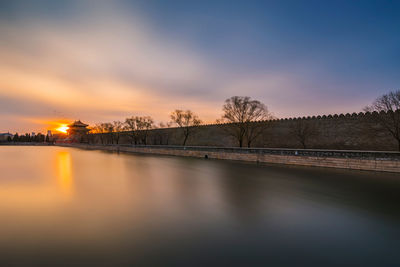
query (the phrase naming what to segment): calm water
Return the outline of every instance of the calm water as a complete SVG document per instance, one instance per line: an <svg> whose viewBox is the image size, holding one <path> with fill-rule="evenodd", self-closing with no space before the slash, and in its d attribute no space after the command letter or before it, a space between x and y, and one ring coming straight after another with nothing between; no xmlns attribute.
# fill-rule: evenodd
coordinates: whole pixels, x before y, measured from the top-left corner
<svg viewBox="0 0 400 267"><path fill-rule="evenodd" d="M400 266L400 175L379 173L313 168L270 166L198 159L117 154L56 147L3 147L0 152L0 265L75 265L115 266L135 264L150 266L158 265L203 266L249 266L270 264L274 266L317 266L342 265L365 266Z"/></svg>

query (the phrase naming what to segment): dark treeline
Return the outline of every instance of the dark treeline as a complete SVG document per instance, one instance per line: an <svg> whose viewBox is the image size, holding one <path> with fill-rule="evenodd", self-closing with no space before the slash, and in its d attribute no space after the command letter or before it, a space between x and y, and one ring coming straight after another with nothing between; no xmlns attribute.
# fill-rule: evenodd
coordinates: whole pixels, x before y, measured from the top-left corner
<svg viewBox="0 0 400 267"><path fill-rule="evenodd" d="M38 142L36 143L50 142L49 137L50 136L44 135L40 133L33 135L27 133L23 135L19 135L17 132L12 138L10 137L7 138L7 141L10 142Z"/></svg>

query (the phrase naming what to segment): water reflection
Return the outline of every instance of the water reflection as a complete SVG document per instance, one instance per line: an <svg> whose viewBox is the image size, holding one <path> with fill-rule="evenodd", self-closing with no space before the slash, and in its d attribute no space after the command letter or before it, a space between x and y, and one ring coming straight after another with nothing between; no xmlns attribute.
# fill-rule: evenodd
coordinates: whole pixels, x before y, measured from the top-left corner
<svg viewBox="0 0 400 267"><path fill-rule="evenodd" d="M400 201L400 183L397 174L391 174L324 169L294 168L172 157L139 156L53 147L0 147L0 215L0 265L20 264L33 265L75 265L116 266L137 264L147 266L162 265L201 266L266 265L278 266L311 265L329 265L382 266L400 263L396 250L400 245L400 211L397 206Z"/></svg>
<svg viewBox="0 0 400 267"><path fill-rule="evenodd" d="M71 160L71 156L69 152L67 151L59 151L56 156L57 174L57 179L60 190L63 196L70 198L72 196L73 192L73 183Z"/></svg>

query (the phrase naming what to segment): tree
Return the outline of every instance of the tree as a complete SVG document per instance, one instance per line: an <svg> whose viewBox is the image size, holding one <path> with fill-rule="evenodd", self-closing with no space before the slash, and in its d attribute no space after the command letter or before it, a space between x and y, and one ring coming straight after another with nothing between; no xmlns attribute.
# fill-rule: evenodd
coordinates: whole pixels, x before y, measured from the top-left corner
<svg viewBox="0 0 400 267"><path fill-rule="evenodd" d="M184 111L182 110L178 110L178 109L173 112L170 115L172 122L178 125L178 127L182 129L184 135L183 146L185 146L189 136L194 130L194 126L199 126L201 123L201 121L196 114L189 110Z"/></svg>
<svg viewBox="0 0 400 267"><path fill-rule="evenodd" d="M129 135L131 138L131 143L137 144L141 141L145 146L147 143L147 139L148 131L153 127L154 121L150 116L133 116L135 117L127 118L125 121L125 129L129 131Z"/></svg>
<svg viewBox="0 0 400 267"><path fill-rule="evenodd" d="M159 125L154 127L158 129L158 130L154 132L154 144L164 145L162 144L166 143L164 144L167 145L169 144L169 137L170 135L168 130L166 130L166 128L170 128L172 126L172 122L167 122L165 123L161 122L158 124Z"/></svg>
<svg viewBox="0 0 400 267"><path fill-rule="evenodd" d="M19 142L19 136L17 132L13 137L13 142Z"/></svg>
<svg viewBox="0 0 400 267"><path fill-rule="evenodd" d="M164 123L165 122L160 122L158 126L158 128L162 129L163 128L170 128L171 127L173 123L172 122L168 122Z"/></svg>
<svg viewBox="0 0 400 267"><path fill-rule="evenodd" d="M39 142L41 143L45 141L45 136L43 134L39 133L33 138L34 143L35 142Z"/></svg>
<svg viewBox="0 0 400 267"><path fill-rule="evenodd" d="M105 126L104 123L99 123L95 125L92 130L93 133L98 135L100 138L101 144L105 144L103 143L107 140L105 140L105 136L106 130L104 126Z"/></svg>
<svg viewBox="0 0 400 267"><path fill-rule="evenodd" d="M114 121L113 124L113 139L114 139L116 144L119 144L120 136L120 134L124 127L124 123L120 121Z"/></svg>
<svg viewBox="0 0 400 267"><path fill-rule="evenodd" d="M19 142L29 142L33 141L31 139L31 135L27 133L25 135L21 135L19 138Z"/></svg>
<svg viewBox="0 0 400 267"><path fill-rule="evenodd" d="M103 128L103 132L105 135L107 142L108 143L113 144L113 137L114 127L112 123L101 123L101 127Z"/></svg>
<svg viewBox="0 0 400 267"><path fill-rule="evenodd" d="M225 101L223 108L224 113L220 122L230 123L230 125L226 128L229 134L237 140L240 147L242 147L245 140L247 141L247 146L250 147L252 142L260 135L263 133L267 126L263 121L272 119L272 116L264 104L257 100L251 100L250 97L234 96Z"/></svg>
<svg viewBox="0 0 400 267"><path fill-rule="evenodd" d="M128 132L128 134L131 140L131 144L137 144L137 133L136 118L134 117L130 117L132 118L126 118L125 123L125 130L129 131Z"/></svg>
<svg viewBox="0 0 400 267"><path fill-rule="evenodd" d="M392 91L379 97L370 105L365 107L364 111L372 113L371 117L373 121L377 123L384 129L394 138L395 138L398 144L398 149L400 152L400 90Z"/></svg>
<svg viewBox="0 0 400 267"><path fill-rule="evenodd" d="M297 119L297 120L293 122L290 126L290 132L301 144L304 149L306 150L309 139L316 135L317 133L317 129L313 123L304 119Z"/></svg>
<svg viewBox="0 0 400 267"><path fill-rule="evenodd" d="M137 121L136 122L137 128L139 132L139 135L141 140L144 145L147 145L147 139L148 131L153 127L154 121L150 116L145 116L143 117L136 117Z"/></svg>
<svg viewBox="0 0 400 267"><path fill-rule="evenodd" d="M96 142L96 126L92 127L88 127L89 130L87 134L88 143L91 144L95 144Z"/></svg>

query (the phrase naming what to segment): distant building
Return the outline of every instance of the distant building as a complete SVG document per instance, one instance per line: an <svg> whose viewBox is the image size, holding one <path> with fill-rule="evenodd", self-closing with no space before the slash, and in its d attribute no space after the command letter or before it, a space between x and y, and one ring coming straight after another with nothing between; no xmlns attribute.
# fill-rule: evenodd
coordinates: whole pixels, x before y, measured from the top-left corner
<svg viewBox="0 0 400 267"><path fill-rule="evenodd" d="M74 121L72 124L68 125L67 136L58 135L54 134L52 139L56 141L56 142L67 143L78 143L87 142L87 133L89 132L88 125L89 124L82 123L79 119L78 121Z"/></svg>
<svg viewBox="0 0 400 267"><path fill-rule="evenodd" d="M11 138L13 138L13 135L9 133L0 133L0 142L3 142L8 141L9 136Z"/></svg>
<svg viewBox="0 0 400 267"><path fill-rule="evenodd" d="M47 136L51 137L52 135L52 131L50 130L47 131Z"/></svg>
<svg viewBox="0 0 400 267"><path fill-rule="evenodd" d="M68 135L84 135L88 133L89 129L88 128L87 129L88 125L83 123L79 120L77 121L73 121L75 122L69 125L68 126Z"/></svg>
<svg viewBox="0 0 400 267"><path fill-rule="evenodd" d="M32 132L31 135L31 137L35 137L35 132Z"/></svg>
<svg viewBox="0 0 400 267"><path fill-rule="evenodd" d="M57 133L52 134L49 130L47 135L51 134L51 138L48 139L52 141L52 142L61 143L84 143L88 142L88 137L87 133L90 131L87 127L89 125L84 123L79 120L73 122L73 123L68 125L67 134Z"/></svg>

